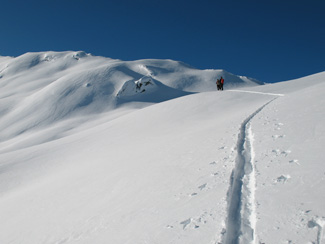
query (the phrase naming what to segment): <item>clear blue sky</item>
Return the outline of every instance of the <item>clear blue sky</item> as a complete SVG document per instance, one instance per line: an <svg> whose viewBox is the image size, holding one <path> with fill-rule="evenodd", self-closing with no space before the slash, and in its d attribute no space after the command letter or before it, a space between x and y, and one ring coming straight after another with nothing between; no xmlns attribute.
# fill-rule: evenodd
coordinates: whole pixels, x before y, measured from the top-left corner
<svg viewBox="0 0 325 244"><path fill-rule="evenodd" d="M82 50L96 55L125 60L132 60L150 58L179 60L201 69L224 69L234 74L249 76L265 82L273 82L297 78L325 70L325 0L296 1L284 0L226 0L222 1L198 0L80 0L9 0L1 2L0 21L0 56L18 56L29 51L53 51Z"/></svg>

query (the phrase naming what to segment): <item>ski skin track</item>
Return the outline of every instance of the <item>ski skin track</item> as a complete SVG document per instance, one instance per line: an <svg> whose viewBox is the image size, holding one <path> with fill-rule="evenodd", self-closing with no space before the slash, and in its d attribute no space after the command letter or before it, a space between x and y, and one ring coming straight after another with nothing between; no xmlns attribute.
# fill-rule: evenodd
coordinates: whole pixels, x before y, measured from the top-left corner
<svg viewBox="0 0 325 244"><path fill-rule="evenodd" d="M237 154L235 163L235 167L232 172L230 179L230 184L227 196L228 207L227 211L226 228L226 232L223 236L223 243L228 244L256 244L255 226L256 222L255 203L255 175L253 143L253 135L250 124L250 121L269 104L278 98L276 97L263 105L243 121L240 127L237 143Z"/></svg>

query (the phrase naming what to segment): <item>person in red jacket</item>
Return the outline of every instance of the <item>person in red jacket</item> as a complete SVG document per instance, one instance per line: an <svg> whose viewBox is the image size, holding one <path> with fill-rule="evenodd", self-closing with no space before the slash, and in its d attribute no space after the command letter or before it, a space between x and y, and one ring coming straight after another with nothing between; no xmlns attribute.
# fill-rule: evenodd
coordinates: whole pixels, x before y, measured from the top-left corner
<svg viewBox="0 0 325 244"><path fill-rule="evenodd" d="M223 90L224 81L223 77L220 78L220 82L221 84L220 89Z"/></svg>

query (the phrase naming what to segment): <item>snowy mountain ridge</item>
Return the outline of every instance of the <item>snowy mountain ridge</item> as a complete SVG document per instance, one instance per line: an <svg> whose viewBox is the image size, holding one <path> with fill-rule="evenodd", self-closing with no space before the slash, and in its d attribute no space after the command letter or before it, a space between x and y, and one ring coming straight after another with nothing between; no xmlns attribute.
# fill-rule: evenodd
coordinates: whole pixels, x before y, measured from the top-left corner
<svg viewBox="0 0 325 244"><path fill-rule="evenodd" d="M244 81L245 87L228 87L222 92L216 91L211 77L219 73L213 70L201 71L171 60L144 60L127 62L88 55L82 52L47 53L27 53L16 59L0 56L0 207L0 243L27 244L89 244L125 244L129 243L180 244L323 244L325 223L325 166L324 162L325 128L325 72L294 80L272 84L252 86Z"/></svg>
<svg viewBox="0 0 325 244"><path fill-rule="evenodd" d="M2 117L0 121L0 128L3 132L0 141L4 141L27 132L32 129L41 128L69 119L87 115L97 116L104 112L108 112L123 106L134 106L128 102L142 102L144 106L149 103L157 103L196 92L209 91L215 90L215 79L223 75L226 80L225 88L256 85L254 81L236 76L222 70L211 70L205 71L195 69L181 62L169 60L149 60L127 61L115 60L108 58L93 56L82 51L74 52L68 51L66 52L50 52L28 53L15 58L7 57L0 57L0 97L2 101L0 105L0 113ZM151 82L142 84L147 79Z"/></svg>

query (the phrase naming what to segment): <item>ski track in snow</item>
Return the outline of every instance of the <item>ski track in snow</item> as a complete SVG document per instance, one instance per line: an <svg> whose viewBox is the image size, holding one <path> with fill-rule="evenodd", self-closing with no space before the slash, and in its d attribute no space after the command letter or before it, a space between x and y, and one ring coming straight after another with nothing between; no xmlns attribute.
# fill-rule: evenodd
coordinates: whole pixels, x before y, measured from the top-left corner
<svg viewBox="0 0 325 244"><path fill-rule="evenodd" d="M226 91L235 92L249 93L258 94L266 95L275 96L284 96L284 94L267 93L263 92L251 91L241 90L228 90Z"/></svg>
<svg viewBox="0 0 325 244"><path fill-rule="evenodd" d="M233 169L230 180L230 185L227 198L228 204L226 226L226 233L224 233L224 239L223 243L230 244L251 244L256 243L255 230L256 219L255 206L255 173L254 162L253 137L250 122L261 110L276 99L274 98L259 108L247 118L243 122L241 125L238 137L237 146L237 155L234 169Z"/></svg>

